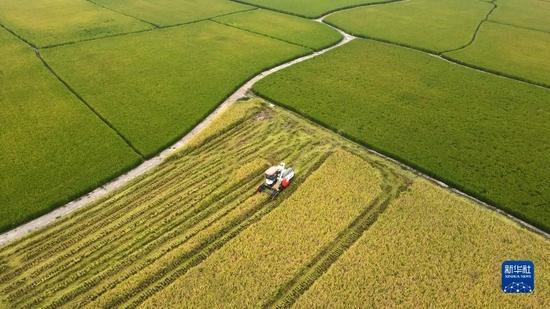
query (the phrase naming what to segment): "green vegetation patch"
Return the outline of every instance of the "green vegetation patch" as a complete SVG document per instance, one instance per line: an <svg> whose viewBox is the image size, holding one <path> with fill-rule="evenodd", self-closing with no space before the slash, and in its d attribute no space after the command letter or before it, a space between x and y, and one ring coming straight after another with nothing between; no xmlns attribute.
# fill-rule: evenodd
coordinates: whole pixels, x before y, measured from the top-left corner
<svg viewBox="0 0 550 309"><path fill-rule="evenodd" d="M151 26L133 18L122 15L100 7L84 0L2 0L0 4L0 23L8 27L32 43L40 47L45 46L106 36L120 33L150 29Z"/></svg>
<svg viewBox="0 0 550 309"><path fill-rule="evenodd" d="M496 3L498 7L490 16L489 20L512 25L538 30L550 32L550 2L538 0L498 0Z"/></svg>
<svg viewBox="0 0 550 309"><path fill-rule="evenodd" d="M312 49L318 50L336 43L343 37L335 30L323 24L306 19L294 16L260 9L248 12L238 14L234 14L214 19L217 21L235 27L246 30L264 34L272 37L308 47Z"/></svg>
<svg viewBox="0 0 550 309"><path fill-rule="evenodd" d="M379 3L392 2L392 0L238 0L238 2L248 3L262 7L307 17L319 17L327 13L340 9L352 7L366 4Z"/></svg>
<svg viewBox="0 0 550 309"><path fill-rule="evenodd" d="M93 0L97 3L124 13L150 22L160 26L188 23L234 12L252 9L252 7L234 2L225 0Z"/></svg>
<svg viewBox="0 0 550 309"><path fill-rule="evenodd" d="M519 78L550 87L550 61L548 56L550 55L550 33L543 32L525 29L489 22L482 25L476 39L473 44L464 49L444 54L453 59L472 65Z"/></svg>
<svg viewBox="0 0 550 309"><path fill-rule="evenodd" d="M529 232L510 221L469 201L452 194L423 180L417 180L408 191L395 200L363 236L298 300L296 308L334 308L393 307L397 306L410 308L427 307L456 307L547 308L550 304L550 248L550 242L542 237ZM527 257L536 264L536 287L533 294L525 298L499 292L499 280L502 262L511 259L520 260Z"/></svg>
<svg viewBox="0 0 550 309"><path fill-rule="evenodd" d="M388 154L494 204L546 230L550 230L550 166L547 161L550 150L550 90L494 76L450 63L424 53L373 41L358 40L324 55L274 74L259 82L254 88L257 93L291 108L351 138Z"/></svg>
<svg viewBox="0 0 550 309"><path fill-rule="evenodd" d="M55 70L81 95L103 115L146 156L151 156L189 131L240 85L257 73L284 61L309 53L308 49L209 21L189 25L59 47L45 50L43 55Z"/></svg>
<svg viewBox="0 0 550 309"><path fill-rule="evenodd" d="M0 29L0 105L2 109L0 116L0 231L4 231L42 214L63 203L98 186L107 180L138 163L139 157L105 124L80 101L66 90L42 64L33 51L5 30Z"/></svg>
<svg viewBox="0 0 550 309"><path fill-rule="evenodd" d="M418 0L401 2L357 8L336 13L328 17L326 21L348 32L358 36L369 37L393 42L435 52L439 52L458 48L467 44L472 38L479 24L493 7L492 4L480 1L462 0Z"/></svg>

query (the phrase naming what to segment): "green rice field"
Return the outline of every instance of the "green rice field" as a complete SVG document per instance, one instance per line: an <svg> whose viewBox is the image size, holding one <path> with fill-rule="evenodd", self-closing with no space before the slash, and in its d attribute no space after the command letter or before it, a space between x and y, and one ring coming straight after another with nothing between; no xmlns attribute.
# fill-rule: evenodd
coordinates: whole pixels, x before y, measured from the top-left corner
<svg viewBox="0 0 550 309"><path fill-rule="evenodd" d="M185 26L123 36L48 49L42 52L43 56L56 72L96 109L102 114L147 157L154 155L190 130L243 82L263 70L288 60L312 52L306 48L209 21L205 21ZM132 50L132 57L128 57L127 50Z"/></svg>
<svg viewBox="0 0 550 309"><path fill-rule="evenodd" d="M459 188L494 204L544 229L550 228L550 171L547 154L550 150L550 106L550 90L501 78L453 64L424 53L383 43L359 40L314 59L269 76L255 86L255 91L260 95L292 109L349 137L420 169Z"/></svg>
<svg viewBox="0 0 550 309"><path fill-rule="evenodd" d="M300 45L317 50L333 45L341 39L341 35L335 30L320 23L303 18L261 9L237 14L228 15L213 19L216 21L230 26L249 31L259 33L281 40L287 41L294 44Z"/></svg>
<svg viewBox="0 0 550 309"><path fill-rule="evenodd" d="M294 114L255 99L237 103L177 154L153 171L96 204L79 211L49 227L0 249L0 308L51 307L59 308L90 307L152 308L165 307L267 307L357 305L361 302L394 306L400 304L421 305L432 294L431 305L442 306L447 304L529 306L548 303L546 260L548 240L521 228L504 217L446 191L340 137ZM490 277L504 251L520 252L529 253L540 268L540 287L532 298L494 297ZM414 287L430 285L425 262L437 260L440 271L447 271L446 265L455 265L456 259L468 266L461 283L480 282L484 288L464 301L460 291L446 292L455 282L443 278L430 293L402 284L415 277ZM290 187L275 199L256 191L266 167L283 160L291 163L297 175ZM393 281L391 297L372 296L355 284L343 290L339 286L372 275L372 266L360 267L365 264L376 266L381 275L390 272L382 266L401 265L401 277L385 276ZM395 226L402 227L400 233L395 233ZM337 276L346 270L354 273ZM412 255L419 259L403 259ZM349 298L347 293L359 293Z"/></svg>
<svg viewBox="0 0 550 309"><path fill-rule="evenodd" d="M92 112L67 90L50 74L31 49L0 27L0 104L2 108L0 115L0 176L0 232L15 227L60 205L98 186L111 177L136 165L141 158L125 142Z"/></svg>
<svg viewBox="0 0 550 309"><path fill-rule="evenodd" d="M45 308L550 308L550 0L0 0L0 309ZM501 283L505 260L529 260L535 265L534 282ZM272 168L283 162L296 174L278 195L269 190Z"/></svg>
<svg viewBox="0 0 550 309"><path fill-rule="evenodd" d="M489 22L482 25L475 41L468 48L444 54L446 57L478 67L490 70L507 75L514 76L520 79L529 81L533 83L550 86L550 63L547 56L550 55L550 33L543 32L525 29Z"/></svg>
<svg viewBox="0 0 550 309"><path fill-rule="evenodd" d="M208 19L214 17L252 9L253 7L231 1L221 0L93 0L95 3L117 11L146 21L158 26L167 26L188 23Z"/></svg>
<svg viewBox="0 0 550 309"><path fill-rule="evenodd" d="M9 28L33 44L39 47L112 35L127 32L150 30L152 26L128 16L121 15L93 4L85 0L1 0L0 5L0 24Z"/></svg>
<svg viewBox="0 0 550 309"><path fill-rule="evenodd" d="M490 21L502 23L535 30L550 32L550 23L548 17L550 14L550 1L538 0L497 0L496 3L498 5L497 9L493 12L489 18Z"/></svg>
<svg viewBox="0 0 550 309"><path fill-rule="evenodd" d="M247 3L253 5L287 13L298 15L311 18L315 18L328 13L341 9L359 6L367 4L378 3L392 2L392 0L238 0L238 2Z"/></svg>
<svg viewBox="0 0 550 309"><path fill-rule="evenodd" d="M327 18L327 22L358 36L380 39L434 52L440 52L455 49L468 44L478 25L493 7L491 3L475 0L419 0L417 1L400 1L387 4L362 7L335 13Z"/></svg>

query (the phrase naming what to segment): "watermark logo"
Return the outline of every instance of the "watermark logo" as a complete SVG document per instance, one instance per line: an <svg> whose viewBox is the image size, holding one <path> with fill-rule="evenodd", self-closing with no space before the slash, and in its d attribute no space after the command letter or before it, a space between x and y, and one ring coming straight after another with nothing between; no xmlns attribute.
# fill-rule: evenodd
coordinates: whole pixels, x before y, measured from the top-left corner
<svg viewBox="0 0 550 309"><path fill-rule="evenodd" d="M534 265L532 261L506 261L502 263L501 275L502 277L502 282L501 287L504 293L532 293L534 289L534 279L535 269Z"/></svg>

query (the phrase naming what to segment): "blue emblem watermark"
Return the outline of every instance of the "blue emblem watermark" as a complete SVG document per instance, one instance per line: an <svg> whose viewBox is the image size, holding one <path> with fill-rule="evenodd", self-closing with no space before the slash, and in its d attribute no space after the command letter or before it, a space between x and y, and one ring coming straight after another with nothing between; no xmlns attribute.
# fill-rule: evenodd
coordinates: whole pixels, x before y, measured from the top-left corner
<svg viewBox="0 0 550 309"><path fill-rule="evenodd" d="M502 280L501 288L504 293L532 293L534 289L534 283L535 269L534 265L532 261L504 261L502 264L501 274Z"/></svg>

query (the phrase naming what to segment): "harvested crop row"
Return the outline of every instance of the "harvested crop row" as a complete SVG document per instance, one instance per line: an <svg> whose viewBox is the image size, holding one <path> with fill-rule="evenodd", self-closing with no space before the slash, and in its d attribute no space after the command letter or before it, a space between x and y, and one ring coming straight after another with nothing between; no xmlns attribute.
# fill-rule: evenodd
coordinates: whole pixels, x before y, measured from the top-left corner
<svg viewBox="0 0 550 309"><path fill-rule="evenodd" d="M383 180L381 184L382 191L367 209L366 207L349 226L339 234L337 238L327 245L297 274L290 280L281 286L275 296L263 304L263 308L288 308L318 279L326 272L333 263L339 259L342 254L362 236L363 232L367 230L377 219L380 214L385 210L389 203L410 186L410 180L397 174L395 174L382 167L378 170L383 176Z"/></svg>
<svg viewBox="0 0 550 309"><path fill-rule="evenodd" d="M312 126L293 116L280 117L278 112L258 103L239 103L234 110L240 110L238 117L223 117L227 127L218 125L150 174L144 176L112 196L63 220L57 225L32 235L0 250L1 272L0 277L1 305L8 304L13 307L39 307L116 305L124 307L138 305L182 276L191 268L201 262L236 236L276 208L294 188L273 202L264 195L252 196L268 163L289 160L297 170L296 186L315 170L329 153L341 144L330 133ZM242 113L241 104L248 107Z"/></svg>
<svg viewBox="0 0 550 309"><path fill-rule="evenodd" d="M461 190L493 204L520 218L545 230L550 230L550 208L546 206L550 200L550 166L547 162L550 149L550 104L550 91L512 80L501 78L448 62L417 51L375 41L358 39L342 47L269 76L255 85L254 91L265 97L291 108L345 135L440 179Z"/></svg>
<svg viewBox="0 0 550 309"><path fill-rule="evenodd" d="M185 302L186 306L195 307L221 306L236 307L256 307L274 295L278 288L296 274L342 231L357 218L362 211L371 207L371 203L382 193L381 185L384 180L378 171L362 159L346 152L337 151L299 187L297 191L260 223L245 231L203 263L178 280L176 284L171 286L145 303L145 307L168 307Z"/></svg>

